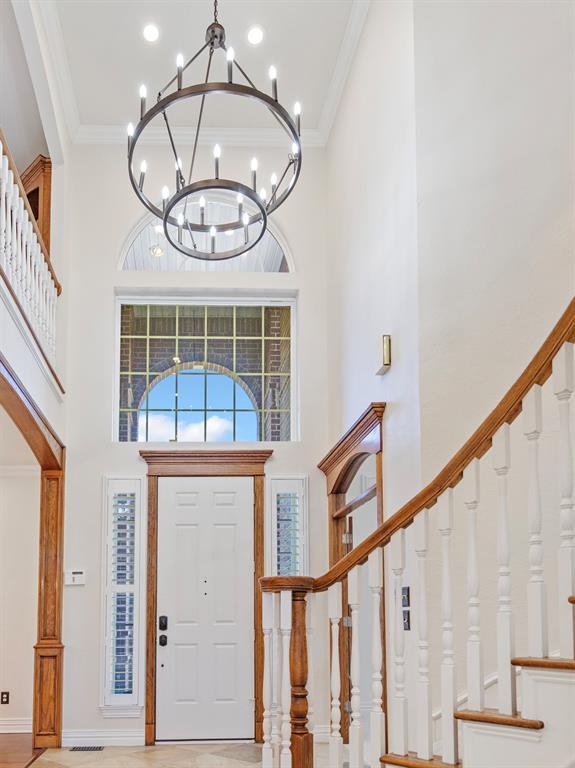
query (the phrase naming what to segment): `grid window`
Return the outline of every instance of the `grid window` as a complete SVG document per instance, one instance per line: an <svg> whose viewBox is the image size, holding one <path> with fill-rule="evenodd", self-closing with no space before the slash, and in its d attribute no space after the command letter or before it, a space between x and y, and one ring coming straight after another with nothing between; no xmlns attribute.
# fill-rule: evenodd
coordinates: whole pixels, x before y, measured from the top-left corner
<svg viewBox="0 0 575 768"><path fill-rule="evenodd" d="M292 357L291 306L151 305L122 305L120 326L119 441L168 442L286 441L291 439L291 361Z"/></svg>
<svg viewBox="0 0 575 768"><path fill-rule="evenodd" d="M271 550L273 560L272 564L274 575L285 576L297 576L304 575L308 572L307 559L307 489L306 479L302 477L272 477L270 481L273 525L272 526L273 537Z"/></svg>
<svg viewBox="0 0 575 768"><path fill-rule="evenodd" d="M139 585L139 559L138 546L139 530L140 480L122 480L108 479L106 485L106 539L105 543L106 577L106 601L104 706L137 706L138 693L137 678L138 660L137 645Z"/></svg>

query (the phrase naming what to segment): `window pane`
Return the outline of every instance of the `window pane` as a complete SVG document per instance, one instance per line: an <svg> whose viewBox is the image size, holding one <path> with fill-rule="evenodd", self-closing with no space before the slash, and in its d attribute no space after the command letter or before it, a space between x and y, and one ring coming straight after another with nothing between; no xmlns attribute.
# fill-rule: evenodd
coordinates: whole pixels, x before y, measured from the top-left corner
<svg viewBox="0 0 575 768"><path fill-rule="evenodd" d="M178 408L183 409L204 409L205 405L205 378L204 374L198 373L183 373L179 375L178 388Z"/></svg>
<svg viewBox="0 0 575 768"><path fill-rule="evenodd" d="M111 647L112 656L110 689L113 694L127 695L133 693L134 639L134 593L117 593L112 596L111 638L112 649Z"/></svg>
<svg viewBox="0 0 575 768"><path fill-rule="evenodd" d="M257 409L261 409L263 400L262 401L263 384L261 375L246 376L246 375L238 377L249 391L250 392Z"/></svg>
<svg viewBox="0 0 575 768"><path fill-rule="evenodd" d="M290 406L290 376L279 376L271 375L265 377L264 409L273 410L289 410Z"/></svg>
<svg viewBox="0 0 575 768"><path fill-rule="evenodd" d="M277 575L299 575L300 567L300 523L299 500L298 494L294 492L278 492L276 496L276 555Z"/></svg>
<svg viewBox="0 0 575 768"><path fill-rule="evenodd" d="M241 384L237 383L235 384L236 394L236 410L253 410L258 405L254 403L255 398L251 397L246 390Z"/></svg>
<svg viewBox="0 0 575 768"><path fill-rule="evenodd" d="M290 373L290 340L271 339L265 341L264 345L265 353L265 372L274 373Z"/></svg>
<svg viewBox="0 0 575 768"><path fill-rule="evenodd" d="M262 341L259 339L248 340L236 339L236 372L246 372L257 373L262 371Z"/></svg>
<svg viewBox="0 0 575 768"><path fill-rule="evenodd" d="M119 432L118 437L119 441L127 441L134 442L139 440L138 411L133 411L129 412L123 411L119 413Z"/></svg>
<svg viewBox="0 0 575 768"><path fill-rule="evenodd" d="M202 339L179 339L178 348L178 356L183 366L184 365L190 363L203 363L205 359L205 341Z"/></svg>
<svg viewBox="0 0 575 768"><path fill-rule="evenodd" d="M233 307L227 307L207 306L207 336L233 336Z"/></svg>
<svg viewBox="0 0 575 768"><path fill-rule="evenodd" d="M205 336L205 314L206 308L203 306L178 306L179 318L179 336Z"/></svg>
<svg viewBox="0 0 575 768"><path fill-rule="evenodd" d="M146 338L132 338L130 339L122 339L120 345L120 370L128 372L145 372L147 369L147 342Z"/></svg>
<svg viewBox="0 0 575 768"><path fill-rule="evenodd" d="M265 337L280 337L289 338L291 335L291 311L290 307L265 307Z"/></svg>
<svg viewBox="0 0 575 768"><path fill-rule="evenodd" d="M233 440L233 413L227 413L223 412L217 413L210 412L207 416L206 425L207 441L218 442L227 442Z"/></svg>
<svg viewBox="0 0 575 768"><path fill-rule="evenodd" d="M175 440L175 413L160 412L148 411L148 431L147 442L167 442Z"/></svg>
<svg viewBox="0 0 575 768"><path fill-rule="evenodd" d="M176 334L176 318L177 308L174 306L152 305L148 308L150 312L149 316L150 336L170 336L174 337Z"/></svg>
<svg viewBox="0 0 575 768"><path fill-rule="evenodd" d="M170 369L174 367L174 358L176 354L176 343L175 339L151 339L149 341L149 371L152 373L159 373Z"/></svg>
<svg viewBox="0 0 575 768"><path fill-rule="evenodd" d="M147 305L121 305L121 336L133 336L135 335L144 336L147 334Z"/></svg>
<svg viewBox="0 0 575 768"><path fill-rule="evenodd" d="M262 439L266 441L285 441L290 440L290 416L289 412L264 412L263 421L263 434Z"/></svg>
<svg viewBox="0 0 575 768"><path fill-rule="evenodd" d="M262 337L262 307L246 307L238 306L236 309L236 336L253 336Z"/></svg>
<svg viewBox="0 0 575 768"><path fill-rule="evenodd" d="M204 412L198 413L182 412L178 412L177 416L178 432L178 442L205 442L204 425Z"/></svg>
<svg viewBox="0 0 575 768"><path fill-rule="evenodd" d="M152 379L148 395L148 409L170 410L174 409L176 401L175 395L176 391L176 376L172 374L164 378L158 379Z"/></svg>
<svg viewBox="0 0 575 768"><path fill-rule="evenodd" d="M219 340L208 339L207 346L207 362L219 366L223 367L230 371L233 371L233 339Z"/></svg>
<svg viewBox="0 0 575 768"><path fill-rule="evenodd" d="M147 378L145 375L126 375L124 374L120 376L120 408L137 409L141 407L145 407Z"/></svg>
<svg viewBox="0 0 575 768"><path fill-rule="evenodd" d="M236 412L235 416L236 424L236 441L251 441L255 442L259 440L259 424L260 414L253 411L251 412Z"/></svg>
<svg viewBox="0 0 575 768"><path fill-rule="evenodd" d="M217 374L208 374L207 379L207 408L211 410L233 409L234 405L233 399L234 395L233 391L234 387L233 380L228 376Z"/></svg>

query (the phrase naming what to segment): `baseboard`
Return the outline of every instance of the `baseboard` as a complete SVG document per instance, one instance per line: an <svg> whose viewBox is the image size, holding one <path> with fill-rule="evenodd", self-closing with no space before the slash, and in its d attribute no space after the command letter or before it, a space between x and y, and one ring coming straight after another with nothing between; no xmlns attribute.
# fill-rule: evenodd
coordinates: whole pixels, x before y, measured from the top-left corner
<svg viewBox="0 0 575 768"><path fill-rule="evenodd" d="M62 747L85 746L145 746L145 734L144 729L133 729L131 730L115 730L63 731L62 738Z"/></svg>
<svg viewBox="0 0 575 768"><path fill-rule="evenodd" d="M313 726L313 730L314 740L315 743L326 743L329 741L330 729L330 725L322 725L318 724Z"/></svg>
<svg viewBox="0 0 575 768"><path fill-rule="evenodd" d="M0 733L32 733L32 718L0 718Z"/></svg>

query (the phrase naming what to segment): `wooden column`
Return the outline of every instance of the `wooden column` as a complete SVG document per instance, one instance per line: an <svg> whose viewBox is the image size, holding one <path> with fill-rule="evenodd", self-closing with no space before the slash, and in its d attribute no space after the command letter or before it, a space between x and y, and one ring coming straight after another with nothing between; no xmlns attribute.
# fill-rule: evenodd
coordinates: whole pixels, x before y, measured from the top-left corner
<svg viewBox="0 0 575 768"><path fill-rule="evenodd" d="M63 470L43 470L41 476L41 491L39 563L38 612L37 643L35 647L33 720L34 748L60 746L62 722L63 646L61 640L62 608L63 538Z"/></svg>
<svg viewBox="0 0 575 768"><path fill-rule="evenodd" d="M307 681L308 671L306 621L306 591L294 590L292 594L292 626L290 648L291 711L291 741L292 763L293 768L313 768L313 737L307 728L308 720Z"/></svg>

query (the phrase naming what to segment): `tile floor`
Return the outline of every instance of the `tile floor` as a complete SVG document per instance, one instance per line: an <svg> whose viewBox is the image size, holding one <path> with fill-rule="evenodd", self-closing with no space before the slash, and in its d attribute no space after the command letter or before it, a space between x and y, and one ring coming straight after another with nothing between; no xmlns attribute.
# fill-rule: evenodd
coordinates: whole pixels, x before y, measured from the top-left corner
<svg viewBox="0 0 575 768"><path fill-rule="evenodd" d="M261 768L261 746L253 744L219 744L204 745L159 745L152 747L106 747L102 752L73 752L68 749L59 749L47 750L34 764L34 768ZM316 767L327 766L327 745L318 743L315 747Z"/></svg>

